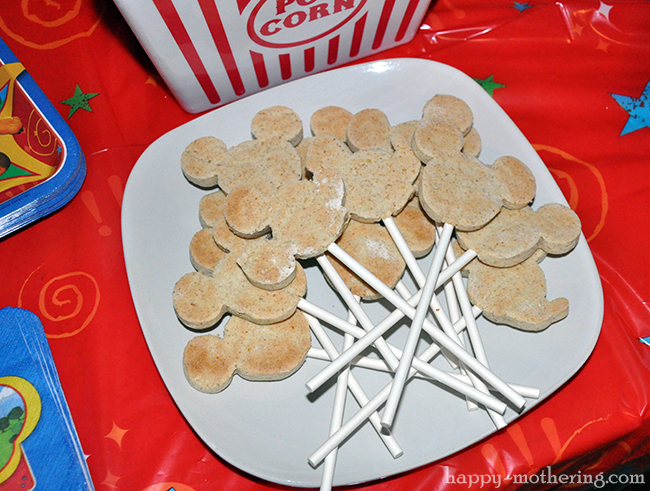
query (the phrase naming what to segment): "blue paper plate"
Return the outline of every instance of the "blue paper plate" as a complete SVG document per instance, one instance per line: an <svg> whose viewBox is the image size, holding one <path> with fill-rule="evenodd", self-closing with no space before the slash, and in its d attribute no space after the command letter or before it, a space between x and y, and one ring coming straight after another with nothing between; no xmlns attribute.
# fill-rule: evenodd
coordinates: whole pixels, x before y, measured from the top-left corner
<svg viewBox="0 0 650 491"><path fill-rule="evenodd" d="M61 208L79 191L86 174L85 158L73 133L48 99L4 42L0 38L0 237L5 236Z"/></svg>

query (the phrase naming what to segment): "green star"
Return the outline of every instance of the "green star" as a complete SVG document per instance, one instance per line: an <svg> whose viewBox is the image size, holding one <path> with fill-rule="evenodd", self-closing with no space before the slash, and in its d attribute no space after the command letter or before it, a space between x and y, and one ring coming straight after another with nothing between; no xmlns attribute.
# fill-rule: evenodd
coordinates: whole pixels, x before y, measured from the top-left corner
<svg viewBox="0 0 650 491"><path fill-rule="evenodd" d="M62 104L70 105L70 111L68 119L79 109L83 109L93 113L88 101L100 93L83 93L78 83L75 89L74 95L72 97L62 101Z"/></svg>
<svg viewBox="0 0 650 491"><path fill-rule="evenodd" d="M491 75L484 79L474 78L472 79L477 82L481 87L487 91L489 95L493 97L493 93L495 89L505 87L505 85L494 82L493 75Z"/></svg>

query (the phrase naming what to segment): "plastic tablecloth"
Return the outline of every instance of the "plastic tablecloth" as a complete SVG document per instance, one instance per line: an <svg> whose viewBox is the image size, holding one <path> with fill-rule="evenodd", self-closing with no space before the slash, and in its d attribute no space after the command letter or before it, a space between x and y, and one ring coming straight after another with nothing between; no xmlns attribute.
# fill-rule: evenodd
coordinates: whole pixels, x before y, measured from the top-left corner
<svg viewBox="0 0 650 491"><path fill-rule="evenodd" d="M514 120L548 166L572 208L579 214L599 271L604 293L604 320L598 344L583 368L553 396L495 435L447 458L402 475L352 487L367 490L469 489L468 474L499 476L473 487L487 489L547 489L563 486L553 482L515 483L514 476L552 474L620 476L638 475L650 466L649 410L650 390L650 262L648 258L650 185L650 3L646 1L540 0L508 1L440 0L432 4L412 42L365 58L421 57L452 65L478 81ZM75 133L87 159L87 177L78 195L60 211L0 241L0 305L21 307L37 314L42 321L97 491L197 491L217 489L257 490L286 488L244 474L212 453L183 418L166 389L149 354L131 298L122 251L120 220L122 194L131 170L145 148L164 133L196 117L183 111L168 90L114 4L106 0L4 2L0 10L0 34ZM576 483L564 486L575 490L584 486Z"/></svg>

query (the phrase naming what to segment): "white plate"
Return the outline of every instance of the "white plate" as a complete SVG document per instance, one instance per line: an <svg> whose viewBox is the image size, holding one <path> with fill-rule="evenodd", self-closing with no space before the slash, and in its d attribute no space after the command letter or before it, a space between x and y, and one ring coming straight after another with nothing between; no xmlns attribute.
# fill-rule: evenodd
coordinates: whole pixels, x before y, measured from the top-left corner
<svg viewBox="0 0 650 491"><path fill-rule="evenodd" d="M353 112L369 107L381 108L394 124L420 117L423 104L437 92L455 95L465 100L475 113L475 125L483 140L482 160L489 165L501 155L514 155L526 163L536 176L538 187L534 208L548 202L567 203L548 170L518 128L488 94L468 76L449 66L421 59L395 59L347 67L301 79L246 98L206 114L162 136L143 153L129 177L124 196L122 222L125 261L136 310L152 356L174 400L197 434L222 458L245 472L273 482L318 488L322 468L312 469L306 459L327 437L334 388L331 384L309 397L304 385L325 363L310 359L295 375L281 382L248 382L238 378L221 394L207 395L192 389L184 378L181 364L183 347L195 334L182 327L175 315L170 296L175 282L190 269L188 248L191 237L199 229L198 202L206 192L187 183L180 170L180 156L186 145L200 136L215 135L230 147L250 138L249 122L257 111L270 105L286 105L297 111L305 123L305 134L309 134L309 118L315 110L326 105L339 105ZM542 264L548 279L548 298L565 297L570 301L570 316L540 333L525 333L480 319L479 324L492 370L506 381L541 388L542 399L528 402L524 412L547 397L573 376L588 358L599 335L603 312L602 288L590 250L583 236L575 250L563 258L547 258ZM495 427L484 411L467 412L465 400L423 380L413 380L406 388L393 431L405 454L394 460L367 423L340 448L334 485L357 483L392 475L444 458L494 433ZM307 265L309 300L344 316L344 310L316 267ZM359 379L371 397L389 380L385 374L354 369ZM373 319L382 319L386 311L376 302L367 310ZM405 339L404 326L390 338L397 344ZM520 416L509 408L505 416L508 423ZM346 417L356 411L356 403L348 402Z"/></svg>

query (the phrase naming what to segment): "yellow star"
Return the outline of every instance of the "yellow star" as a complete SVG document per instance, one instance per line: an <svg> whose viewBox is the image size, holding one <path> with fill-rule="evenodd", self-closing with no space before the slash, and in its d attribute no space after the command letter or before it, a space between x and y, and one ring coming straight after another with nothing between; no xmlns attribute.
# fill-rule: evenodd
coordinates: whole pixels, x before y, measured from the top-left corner
<svg viewBox="0 0 650 491"><path fill-rule="evenodd" d="M121 443L125 433L130 430L122 429L119 427L113 421L113 426L111 430L106 436L106 437L114 440L118 445L121 449Z"/></svg>
<svg viewBox="0 0 650 491"><path fill-rule="evenodd" d="M601 39L600 38L598 44L596 48L597 50L601 50L605 52L608 52L609 43L606 42Z"/></svg>

